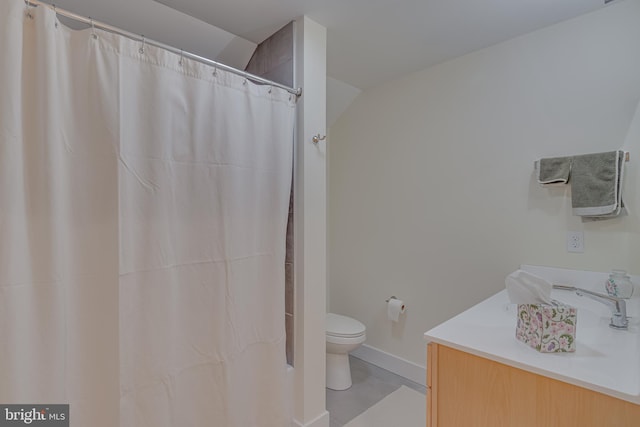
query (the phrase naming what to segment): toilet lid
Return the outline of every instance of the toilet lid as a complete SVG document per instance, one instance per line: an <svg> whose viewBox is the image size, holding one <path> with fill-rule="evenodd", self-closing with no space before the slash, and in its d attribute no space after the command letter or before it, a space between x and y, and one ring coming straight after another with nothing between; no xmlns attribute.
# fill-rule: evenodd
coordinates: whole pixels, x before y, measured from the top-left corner
<svg viewBox="0 0 640 427"><path fill-rule="evenodd" d="M363 335L367 328L359 321L349 317L335 314L333 313L327 313L326 318L326 334L329 335L339 337L357 337Z"/></svg>

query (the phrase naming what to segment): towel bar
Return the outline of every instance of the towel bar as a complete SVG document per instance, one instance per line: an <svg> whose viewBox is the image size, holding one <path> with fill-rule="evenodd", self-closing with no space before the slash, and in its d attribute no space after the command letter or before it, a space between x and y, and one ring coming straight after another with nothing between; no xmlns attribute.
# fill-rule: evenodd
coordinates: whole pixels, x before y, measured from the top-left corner
<svg viewBox="0 0 640 427"><path fill-rule="evenodd" d="M630 152L625 152L625 161L628 162L630 161ZM537 170L538 166L538 164L539 160L535 160L537 161L534 161L534 170Z"/></svg>

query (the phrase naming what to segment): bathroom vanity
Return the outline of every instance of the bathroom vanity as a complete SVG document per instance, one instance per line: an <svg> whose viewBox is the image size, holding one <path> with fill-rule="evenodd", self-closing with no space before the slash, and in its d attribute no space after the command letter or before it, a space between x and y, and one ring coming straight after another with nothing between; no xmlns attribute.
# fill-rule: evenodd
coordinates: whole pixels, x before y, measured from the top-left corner
<svg viewBox="0 0 640 427"><path fill-rule="evenodd" d="M629 330L620 331L609 328L610 312L606 306L573 293L553 290L552 297L578 308L575 353L540 353L515 339L516 306L509 303L506 291L502 291L424 334L428 343L427 366L427 426L432 427L531 427L535 426L640 427L640 299L628 300ZM606 280L607 274L523 266L531 272L553 282L568 283L596 290Z"/></svg>

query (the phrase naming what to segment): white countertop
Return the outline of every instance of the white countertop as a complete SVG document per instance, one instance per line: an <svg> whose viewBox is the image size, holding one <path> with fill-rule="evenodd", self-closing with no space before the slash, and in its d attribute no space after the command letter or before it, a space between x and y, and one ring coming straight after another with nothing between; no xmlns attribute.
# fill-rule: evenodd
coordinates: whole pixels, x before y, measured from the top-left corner
<svg viewBox="0 0 640 427"><path fill-rule="evenodd" d="M509 303L508 294L504 290L425 333L427 342L434 342L521 369L599 392L640 405L640 298L636 297L626 301L630 324L628 331L615 330L609 327L610 311L605 305L567 291L552 291L552 298L578 308L575 353L540 353L515 338L517 306ZM567 283L579 287L604 292L603 284L609 274L522 265L522 268L555 283ZM633 276L633 282L639 284L638 277Z"/></svg>

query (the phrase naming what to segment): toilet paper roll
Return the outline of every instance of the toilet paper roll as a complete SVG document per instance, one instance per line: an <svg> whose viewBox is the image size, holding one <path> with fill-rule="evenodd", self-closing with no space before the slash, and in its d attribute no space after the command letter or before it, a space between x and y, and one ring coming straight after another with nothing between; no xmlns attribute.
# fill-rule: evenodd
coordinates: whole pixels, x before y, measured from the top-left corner
<svg viewBox="0 0 640 427"><path fill-rule="evenodd" d="M401 300L392 298L388 301L388 305L387 310L388 319L394 322L398 321L400 314L404 313L406 309L405 303Z"/></svg>

